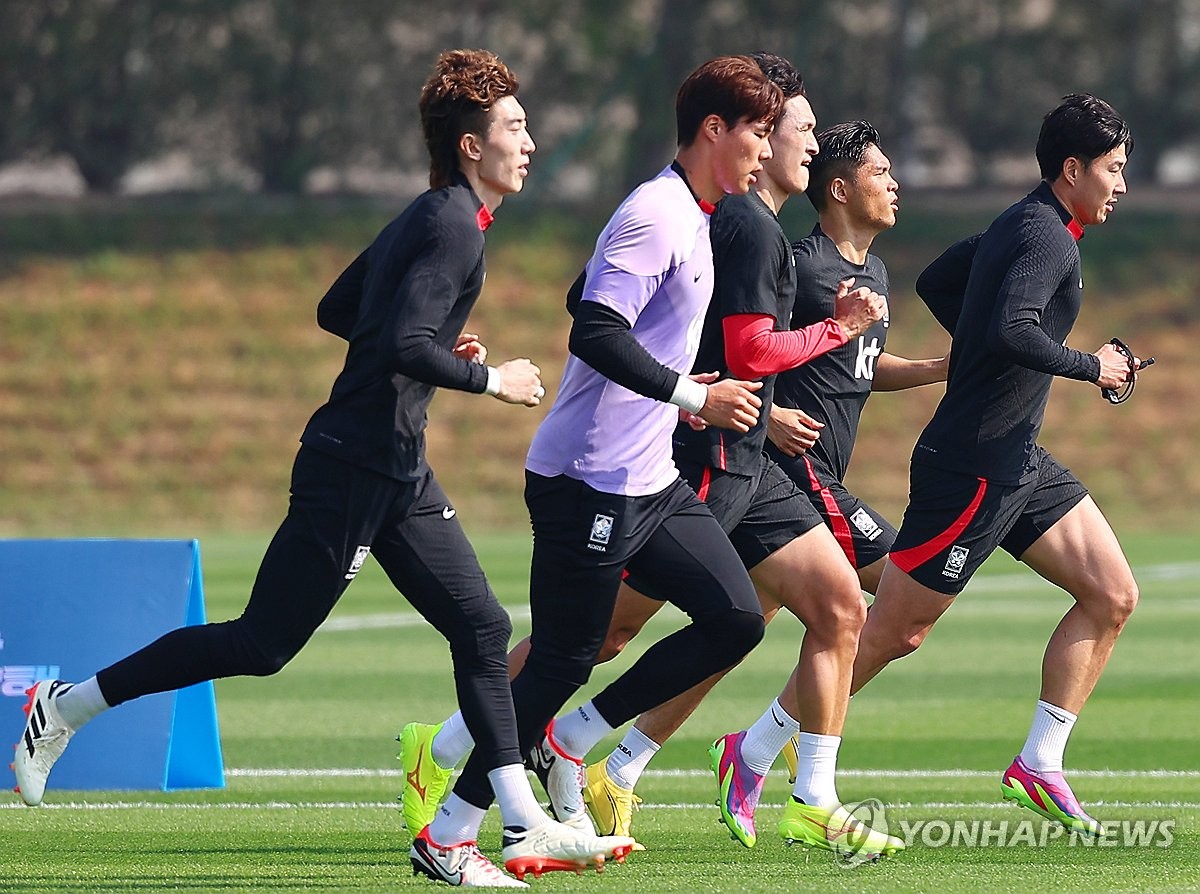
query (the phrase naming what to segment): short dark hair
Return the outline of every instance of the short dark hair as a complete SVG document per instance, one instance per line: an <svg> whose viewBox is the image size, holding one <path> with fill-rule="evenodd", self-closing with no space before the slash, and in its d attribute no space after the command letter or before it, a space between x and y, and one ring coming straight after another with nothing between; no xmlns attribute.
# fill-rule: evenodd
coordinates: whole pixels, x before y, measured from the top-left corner
<svg viewBox="0 0 1200 894"><path fill-rule="evenodd" d="M1067 158L1072 157L1081 159L1086 165L1124 144L1127 154L1133 151L1134 141L1128 124L1106 101L1088 93L1075 93L1065 96L1059 106L1047 113L1043 120L1036 147L1036 156L1042 177L1050 183L1057 179Z"/></svg>
<svg viewBox="0 0 1200 894"><path fill-rule="evenodd" d="M749 55L766 76L782 90L784 102L797 96L806 96L806 89L802 74L790 61L785 58L775 54L764 52L756 52Z"/></svg>
<svg viewBox="0 0 1200 894"><path fill-rule="evenodd" d="M519 88L518 79L499 57L487 50L456 49L441 53L420 94L419 107L423 133L430 160L430 187L436 189L449 185L459 168L458 141L463 133L483 133L487 125L487 114L497 101L507 96L515 96Z"/></svg>
<svg viewBox="0 0 1200 894"><path fill-rule="evenodd" d="M822 130L815 135L819 148L819 153L811 159L809 166L809 185L805 193L819 214L826 206L829 186L834 178L850 179L863 162L868 148L872 145L879 145L878 131L867 121L860 120L833 125Z"/></svg>
<svg viewBox="0 0 1200 894"><path fill-rule="evenodd" d="M773 125L782 108L783 98L780 88L766 76L750 56L722 56L704 63L685 80L677 93L676 108L678 146L690 146L694 140L701 124L708 115L717 114L730 129L742 121L763 120Z"/></svg>

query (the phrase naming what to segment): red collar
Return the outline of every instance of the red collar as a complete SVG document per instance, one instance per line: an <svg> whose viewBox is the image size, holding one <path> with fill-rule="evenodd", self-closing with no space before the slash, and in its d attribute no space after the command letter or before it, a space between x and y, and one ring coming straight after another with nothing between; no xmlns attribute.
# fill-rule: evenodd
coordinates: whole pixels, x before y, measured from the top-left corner
<svg viewBox="0 0 1200 894"><path fill-rule="evenodd" d="M705 200L701 199L697 199L699 207L705 214L709 215L713 214L716 208L716 205Z"/></svg>
<svg viewBox="0 0 1200 894"><path fill-rule="evenodd" d="M481 204L476 216L476 222L479 230L482 232L486 231L493 221L494 217L486 205Z"/></svg>
<svg viewBox="0 0 1200 894"><path fill-rule="evenodd" d="M1066 228L1075 240L1078 241L1084 236L1084 228L1073 218L1066 224Z"/></svg>

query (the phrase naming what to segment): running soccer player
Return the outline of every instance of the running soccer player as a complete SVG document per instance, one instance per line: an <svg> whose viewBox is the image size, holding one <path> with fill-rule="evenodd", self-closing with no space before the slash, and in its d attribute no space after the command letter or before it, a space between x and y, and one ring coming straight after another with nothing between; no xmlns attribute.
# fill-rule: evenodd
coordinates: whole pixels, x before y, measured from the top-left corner
<svg viewBox="0 0 1200 894"><path fill-rule="evenodd" d="M1087 355L1064 345L1082 302L1081 261L1077 242L1087 226L1104 223L1125 191L1124 167L1134 143L1128 125L1108 103L1088 94L1071 94L1044 118L1035 150L1043 182L997 218L983 235L952 247L923 273L917 287L940 319L954 325L947 392L917 443L911 458L910 500L861 638L855 670L856 691L891 661L914 651L997 545L1070 594L1076 601L1055 629L1043 657L1041 694L1025 746L1001 778L1003 796L1085 835L1100 837L1104 829L1082 808L1062 774L1064 750L1073 727L1138 599L1138 588L1114 532L1080 481L1036 443L1053 377L1060 376L1114 389L1134 375L1139 359L1129 360L1112 344ZM960 313L946 298L961 294Z"/></svg>
<svg viewBox="0 0 1200 894"><path fill-rule="evenodd" d="M306 644L372 553L397 588L450 643L460 708L476 740L483 785L495 786L505 826L503 854L510 871L600 862L632 844L630 839L600 839L550 820L537 803L522 765L505 657L512 624L492 592L446 496L424 458L427 407L438 386L494 396L508 403L537 406L544 393L537 367L525 358L485 367L486 350L476 336L462 331L484 281L484 233L505 196L521 191L534 145L517 93L519 81L500 59L486 50L458 50L442 53L421 92L419 109L430 160L430 189L411 203L340 276L318 306L318 324L349 342L346 360L327 401L310 419L294 464L289 511L263 558L248 604L238 620L177 629L79 684L42 680L29 690L28 720L13 763L21 796L29 806L41 803L49 771L75 731L104 710L138 697L218 678L276 673ZM495 867L476 847L474 830L443 832L436 826L412 846L413 870L452 884L525 887Z"/></svg>
<svg viewBox="0 0 1200 894"><path fill-rule="evenodd" d="M857 435L859 419L871 392L906 389L945 380L947 359L909 360L884 351L890 324L890 311L857 337L809 362L779 374L765 451L807 495L858 576L862 589L873 593L896 531L884 516L849 491L843 484ZM811 163L807 194L820 219L809 236L793 245L798 286L790 323L795 330L819 322L836 309L831 297L840 282L853 278L855 284L887 296L891 285L883 260L869 251L876 237L896 224L898 186L874 127L863 120L830 126L816 135L821 152ZM787 758L794 789L778 829L785 839L808 840L809 825L804 819L823 795L810 778L825 764L834 769L821 750L829 741L808 731L804 704L797 698L804 690L803 666L798 666L776 700L749 729L724 737L741 740L735 758L749 768L758 786L781 749ZM821 433L815 440L810 436L814 425ZM742 808L752 817L753 803Z"/></svg>
<svg viewBox="0 0 1200 894"><path fill-rule="evenodd" d="M556 402L537 431L528 454L526 496L535 537L529 590L533 629L527 660L511 684L521 743L526 752L538 744L555 713L588 678L607 631L622 574L627 567L645 575L692 618L690 624L654 645L633 667L592 701L582 723L595 738L740 660L762 638L764 623L751 582L723 530L672 463L670 439L681 407L714 425L746 432L758 420L758 383L689 376L714 283L708 217L725 194L745 195L771 153L768 137L784 103L780 91L749 57L737 56L712 59L687 77L675 100L679 146L675 161L624 200L600 235L586 269L569 339L570 352ZM437 817L480 816L491 799L483 757L476 747ZM590 831L585 811L563 819Z"/></svg>

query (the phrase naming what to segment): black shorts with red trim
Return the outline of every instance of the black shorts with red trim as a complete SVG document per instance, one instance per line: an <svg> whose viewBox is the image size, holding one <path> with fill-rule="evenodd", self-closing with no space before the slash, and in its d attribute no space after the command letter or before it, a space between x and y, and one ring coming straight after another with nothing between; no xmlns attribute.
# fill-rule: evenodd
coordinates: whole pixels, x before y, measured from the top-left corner
<svg viewBox="0 0 1200 894"><path fill-rule="evenodd" d="M887 556L891 550L897 533L896 529L882 514L850 492L834 473L818 461L803 454L776 460L783 471L797 483L823 518L852 565L857 569L864 568Z"/></svg>
<svg viewBox="0 0 1200 894"><path fill-rule="evenodd" d="M957 595L990 554L999 546L1019 560L1026 550L1089 493L1079 479L1041 448L1035 448L1036 475L1016 485L995 484L984 479L913 462L910 468L910 500L892 550L891 561L921 584L944 595Z"/></svg>

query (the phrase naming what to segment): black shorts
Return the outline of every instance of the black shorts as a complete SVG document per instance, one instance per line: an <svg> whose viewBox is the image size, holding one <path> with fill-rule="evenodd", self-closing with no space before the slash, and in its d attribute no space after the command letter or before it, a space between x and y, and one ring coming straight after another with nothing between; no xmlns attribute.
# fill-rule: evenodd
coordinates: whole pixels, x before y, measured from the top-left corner
<svg viewBox="0 0 1200 894"><path fill-rule="evenodd" d="M708 508L680 478L660 493L642 496L613 495L598 491L581 481L562 475L547 478L526 470L526 495L534 533L534 553L531 571L531 605L535 614L533 642L551 652L574 651L569 657L586 657L589 669L605 638L622 577L636 577L661 600L672 602L695 620L733 608L761 614L757 596L744 567Z"/></svg>
<svg viewBox="0 0 1200 894"><path fill-rule="evenodd" d="M752 569L776 551L822 523L822 516L815 511L803 492L772 459L762 453L758 474L751 478L727 473L702 464L678 463L682 477L694 488L726 532L747 569Z"/></svg>
<svg viewBox="0 0 1200 894"><path fill-rule="evenodd" d="M1036 447L1033 459L1038 471L1028 481L1013 485L998 485L981 478L914 463L910 467L910 501L891 553L891 560L919 583L944 595L955 595L963 590L972 575L998 546L1019 559L1028 548L1089 493L1080 481L1046 451Z"/></svg>
<svg viewBox="0 0 1200 894"><path fill-rule="evenodd" d="M864 568L885 557L891 550L897 533L895 528L882 514L850 492L834 474L819 463L802 454L779 461L780 468L799 485L832 532L852 565L857 569Z"/></svg>

